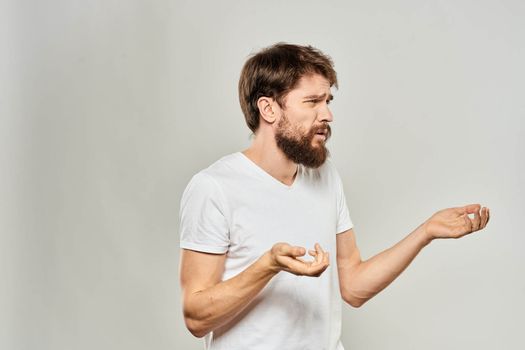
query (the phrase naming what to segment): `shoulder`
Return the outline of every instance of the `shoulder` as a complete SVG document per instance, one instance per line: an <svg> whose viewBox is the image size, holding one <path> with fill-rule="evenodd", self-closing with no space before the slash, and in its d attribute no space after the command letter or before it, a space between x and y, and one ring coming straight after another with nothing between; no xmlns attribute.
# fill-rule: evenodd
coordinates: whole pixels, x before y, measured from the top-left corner
<svg viewBox="0 0 525 350"><path fill-rule="evenodd" d="M191 179L188 185L196 186L200 186L206 188L217 186L217 184L221 182L222 179L226 179L232 176L232 174L236 172L236 170L239 166L239 153L233 153L223 157L216 161L206 168L203 169L196 173Z"/></svg>
<svg viewBox="0 0 525 350"><path fill-rule="evenodd" d="M228 185L242 172L244 164L241 153L237 152L224 156L206 168L199 171L191 178L184 191L183 196L183 201L188 198L197 196L198 197L215 197L219 198L221 202L225 202L226 196L228 189L233 186Z"/></svg>
<svg viewBox="0 0 525 350"><path fill-rule="evenodd" d="M225 156L221 158L212 164L195 175L201 177L207 177L211 180L215 180L216 182L220 182L224 180L229 178L240 171L244 165L241 152L237 152Z"/></svg>

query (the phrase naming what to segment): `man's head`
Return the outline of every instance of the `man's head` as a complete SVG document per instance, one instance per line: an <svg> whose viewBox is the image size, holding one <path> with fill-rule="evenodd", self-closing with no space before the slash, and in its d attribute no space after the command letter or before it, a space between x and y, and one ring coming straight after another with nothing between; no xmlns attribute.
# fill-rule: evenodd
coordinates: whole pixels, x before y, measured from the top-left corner
<svg viewBox="0 0 525 350"><path fill-rule="evenodd" d="M337 85L337 76L330 58L311 46L302 46L279 43L263 50L251 57L243 67L239 83L239 99L248 126L255 134L261 127L271 128L277 145L290 160L311 167L319 167L329 154L323 143L330 137L330 128L327 123L333 120L328 104L332 97L330 88Z"/></svg>

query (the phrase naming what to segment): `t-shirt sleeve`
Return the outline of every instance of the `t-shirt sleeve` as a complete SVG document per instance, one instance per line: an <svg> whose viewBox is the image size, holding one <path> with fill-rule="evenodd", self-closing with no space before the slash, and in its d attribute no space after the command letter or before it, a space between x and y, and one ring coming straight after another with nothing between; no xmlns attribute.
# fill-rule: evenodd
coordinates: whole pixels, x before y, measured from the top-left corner
<svg viewBox="0 0 525 350"><path fill-rule="evenodd" d="M351 229L353 225L346 202L342 180L337 172L334 167L336 180L337 202L338 215L337 228L337 233L341 233Z"/></svg>
<svg viewBox="0 0 525 350"><path fill-rule="evenodd" d="M224 198L218 184L210 177L203 173L198 173L191 179L184 192L181 200L180 211L180 246L181 248L211 253L221 254L227 252L229 245L229 227L227 219L226 207Z"/></svg>

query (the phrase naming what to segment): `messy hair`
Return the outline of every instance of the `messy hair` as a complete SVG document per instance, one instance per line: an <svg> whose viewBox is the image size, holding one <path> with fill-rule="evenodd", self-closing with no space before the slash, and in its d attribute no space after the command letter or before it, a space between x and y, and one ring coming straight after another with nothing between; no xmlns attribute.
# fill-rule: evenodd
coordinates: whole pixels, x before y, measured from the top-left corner
<svg viewBox="0 0 525 350"><path fill-rule="evenodd" d="M284 109L286 95L295 88L302 77L312 74L320 74L329 81L330 86L338 87L337 78L332 59L317 49L311 46L303 46L284 43L277 43L258 52L250 57L244 65L240 76L238 88L240 105L250 130L255 133L260 123L260 115L257 102L260 97L269 97L274 99Z"/></svg>

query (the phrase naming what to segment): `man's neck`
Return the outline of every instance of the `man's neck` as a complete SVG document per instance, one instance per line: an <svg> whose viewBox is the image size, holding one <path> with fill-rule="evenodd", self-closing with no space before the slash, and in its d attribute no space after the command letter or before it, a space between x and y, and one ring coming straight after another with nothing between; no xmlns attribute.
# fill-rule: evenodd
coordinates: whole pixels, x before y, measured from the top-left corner
<svg viewBox="0 0 525 350"><path fill-rule="evenodd" d="M288 186L293 185L297 171L297 164L287 158L286 156L278 147L273 136L264 137L260 134L256 135L251 146L247 149L243 151L243 154L274 178Z"/></svg>

